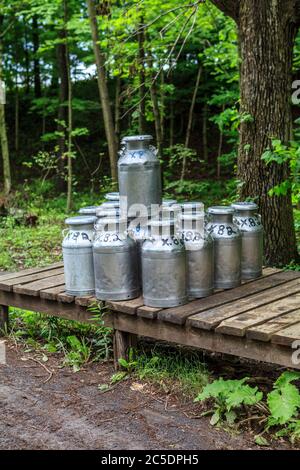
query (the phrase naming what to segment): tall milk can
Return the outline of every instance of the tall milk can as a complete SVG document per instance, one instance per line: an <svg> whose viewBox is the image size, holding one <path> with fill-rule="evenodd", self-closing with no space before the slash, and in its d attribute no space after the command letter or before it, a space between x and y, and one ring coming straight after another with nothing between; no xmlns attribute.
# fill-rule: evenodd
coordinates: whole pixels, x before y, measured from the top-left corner
<svg viewBox="0 0 300 470"><path fill-rule="evenodd" d="M241 234L238 228L233 221L234 209L226 206L215 206L208 209L209 221L206 228L213 238L214 242L214 287L216 288L227 289L236 287L241 284Z"/></svg>
<svg viewBox="0 0 300 470"><path fill-rule="evenodd" d="M200 298L208 296L212 294L214 289L214 263L213 238L206 232L204 225L204 212L196 214L189 213L181 214L180 213L178 223L180 237L185 246L187 261L187 291L189 298Z"/></svg>
<svg viewBox="0 0 300 470"><path fill-rule="evenodd" d="M158 220L151 220L151 236L143 243L142 250L143 295L145 305L152 307L173 307L187 303L186 280L186 264L185 249L184 245L175 232L175 222L171 219Z"/></svg>
<svg viewBox="0 0 300 470"><path fill-rule="evenodd" d="M122 140L123 149L119 152L120 156L118 163L119 193L120 193L120 206L123 217L127 215L131 218L135 217L135 213L141 210L142 205L145 209L144 217L148 214L152 204L161 204L162 200L161 177L161 169L156 150L150 143L152 140L152 136L146 135L126 137Z"/></svg>
<svg viewBox="0 0 300 470"><path fill-rule="evenodd" d="M81 296L94 294L95 289L94 274L92 246L94 233L94 224L97 218L93 216L77 216L68 218L65 221L68 228L62 244L66 292L71 295Z"/></svg>
<svg viewBox="0 0 300 470"><path fill-rule="evenodd" d="M260 217L258 214L258 208L257 204L249 202L237 202L231 205L235 211L234 217L234 221L241 231L242 237L242 259L241 263L242 275L242 279L254 279L262 275L263 257L263 228Z"/></svg>
<svg viewBox="0 0 300 470"><path fill-rule="evenodd" d="M132 299L139 296L140 290L138 281L137 262L137 254L136 243L128 236L126 223L117 216L111 216L98 219L97 224L97 229L93 245L94 266L95 274L95 288L97 300L123 300Z"/></svg>

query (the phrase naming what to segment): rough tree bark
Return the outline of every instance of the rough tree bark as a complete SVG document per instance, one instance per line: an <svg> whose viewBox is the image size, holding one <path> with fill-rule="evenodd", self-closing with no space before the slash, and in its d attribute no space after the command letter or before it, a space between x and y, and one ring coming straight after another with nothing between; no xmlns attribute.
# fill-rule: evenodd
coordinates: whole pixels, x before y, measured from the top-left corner
<svg viewBox="0 0 300 470"><path fill-rule="evenodd" d="M119 142L121 129L120 127L121 123L121 99L122 93L121 95L122 87L121 77L119 74L116 79L115 98L115 108L114 117L115 133L117 142Z"/></svg>
<svg viewBox="0 0 300 470"><path fill-rule="evenodd" d="M240 198L253 197L258 199L265 229L265 257L268 264L286 264L297 257L296 244L292 210L291 195L277 197L268 195L268 190L288 178L288 168L276 164L266 166L260 157L270 145L272 137L287 143L291 136L292 119L290 107L292 71L292 57L294 40L299 24L300 0L294 0L211 0L214 4L227 14L234 18L237 23L241 58L240 78L241 100L241 113L252 117L241 124L238 163L238 176L242 183L240 193Z"/></svg>
<svg viewBox="0 0 300 470"><path fill-rule="evenodd" d="M88 15L89 15L92 38L94 52L97 69L97 76L99 92L102 109L105 131L108 144L111 172L112 180L117 184L117 143L114 126L106 78L105 63L105 57L101 50L100 51L99 40L98 27L96 15L94 0L87 0Z"/></svg>
<svg viewBox="0 0 300 470"><path fill-rule="evenodd" d="M33 49L34 57L33 61L34 73L34 91L36 99L41 97L41 85L40 68L40 64L38 55L39 43L39 37L38 20L36 15L35 15L32 20L32 35Z"/></svg>
<svg viewBox="0 0 300 470"><path fill-rule="evenodd" d="M139 134L146 134L146 127L145 108L146 102L145 98L146 94L146 85L145 80L146 82L145 67L145 50L144 45L145 41L144 22L143 16L141 17L140 22L138 26L139 31L138 34L138 55L139 65L138 63L139 69Z"/></svg>
<svg viewBox="0 0 300 470"><path fill-rule="evenodd" d="M67 103L68 101L68 73L67 50L66 39L67 41L67 33L65 28L62 28L58 33L60 42L58 43L56 48L57 60L57 65L59 81L59 96L58 119L57 129L59 136L57 141L58 151L58 166L60 174L59 182L60 190L64 191L65 183L64 158L66 151L66 143L67 135L66 130L68 115Z"/></svg>
<svg viewBox="0 0 300 470"><path fill-rule="evenodd" d="M3 15L0 15L0 138L2 155L3 167L4 191L5 195L9 194L11 190L11 179L10 162L8 142L6 126L5 111L5 104L4 95L2 96L3 69L2 64L2 48L3 48L1 31L4 19ZM4 93L4 86L3 91Z"/></svg>
<svg viewBox="0 0 300 470"><path fill-rule="evenodd" d="M72 87L71 72L69 51L68 42L68 38L66 34L65 54L66 54L65 60L67 67L68 93L68 116L67 137L68 135L67 144L67 205L66 209L69 213L71 210L73 205L72 200L73 176L73 145L72 141L73 123L72 97ZM67 24L68 18L68 9L67 0L63 1L64 10L64 14L65 24Z"/></svg>
<svg viewBox="0 0 300 470"><path fill-rule="evenodd" d="M192 99L189 112L188 122L185 141L185 147L188 148L189 146L190 139L192 128L194 110L198 91L201 77L202 73L202 66L199 66L195 85ZM182 180L184 180L186 169L186 157L184 156L182 164L181 179Z"/></svg>
<svg viewBox="0 0 300 470"><path fill-rule="evenodd" d="M203 106L202 117L202 130L203 150L203 158L206 163L208 162L208 124L207 126L208 120L208 106L206 101Z"/></svg>

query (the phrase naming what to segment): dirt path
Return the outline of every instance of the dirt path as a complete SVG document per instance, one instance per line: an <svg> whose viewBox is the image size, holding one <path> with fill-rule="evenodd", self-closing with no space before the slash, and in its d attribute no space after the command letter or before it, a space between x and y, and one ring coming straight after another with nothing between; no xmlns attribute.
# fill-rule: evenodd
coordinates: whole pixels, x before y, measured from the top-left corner
<svg viewBox="0 0 300 470"><path fill-rule="evenodd" d="M98 383L106 383L113 372L111 364L91 364L85 370L75 374L70 369L58 369L58 361L52 358L46 363L46 367L54 371L52 378L44 384L49 374L42 366L31 360L23 360L31 355L25 354L20 350L16 352L15 346L8 344L7 357L7 365L0 365L0 449L161 449L188 449L192 450L211 449L255 449L251 435L232 436L225 432L212 428L208 423L208 418L190 419L180 410L167 404L166 398L152 393L142 384L137 384L130 380L124 381L108 392L102 394L97 387Z"/></svg>

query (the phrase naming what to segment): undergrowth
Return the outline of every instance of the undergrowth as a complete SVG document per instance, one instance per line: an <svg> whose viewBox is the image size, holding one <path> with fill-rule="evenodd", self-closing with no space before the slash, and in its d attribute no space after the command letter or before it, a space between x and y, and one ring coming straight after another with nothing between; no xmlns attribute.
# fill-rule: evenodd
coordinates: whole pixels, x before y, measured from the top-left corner
<svg viewBox="0 0 300 470"><path fill-rule="evenodd" d="M50 354L59 354L61 357L61 366L71 366L74 372L78 371L82 366L91 362L106 360L111 356L112 346L112 330L102 325L98 322L95 324L89 324L66 320L29 311L14 308L10 308L10 325L9 336L14 342L24 344L26 352L42 352L44 360Z"/></svg>

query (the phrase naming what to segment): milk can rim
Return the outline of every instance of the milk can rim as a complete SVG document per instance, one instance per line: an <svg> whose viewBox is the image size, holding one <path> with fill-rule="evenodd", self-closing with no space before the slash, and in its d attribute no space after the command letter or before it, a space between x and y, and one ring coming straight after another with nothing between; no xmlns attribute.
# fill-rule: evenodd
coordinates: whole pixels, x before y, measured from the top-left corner
<svg viewBox="0 0 300 470"><path fill-rule="evenodd" d="M105 199L108 201L106 202L113 201L119 201L120 196L119 192L109 192L105 194Z"/></svg>
<svg viewBox="0 0 300 470"><path fill-rule="evenodd" d="M258 210L258 206L256 203L252 202L236 202L230 205L235 210L243 211L243 210L247 211L248 210Z"/></svg>
<svg viewBox="0 0 300 470"><path fill-rule="evenodd" d="M233 207L229 206L211 206L213 207L209 207L207 212L210 214L223 215L229 215L234 214L234 210Z"/></svg>
<svg viewBox="0 0 300 470"><path fill-rule="evenodd" d="M73 216L75 217L70 217L66 219L65 220L65 224L71 226L79 225L83 225L94 224L97 219L97 217L95 216Z"/></svg>
<svg viewBox="0 0 300 470"><path fill-rule="evenodd" d="M123 143L135 141L148 141L153 140L153 136L149 135L139 135L135 136L129 136L123 137L121 142Z"/></svg>

